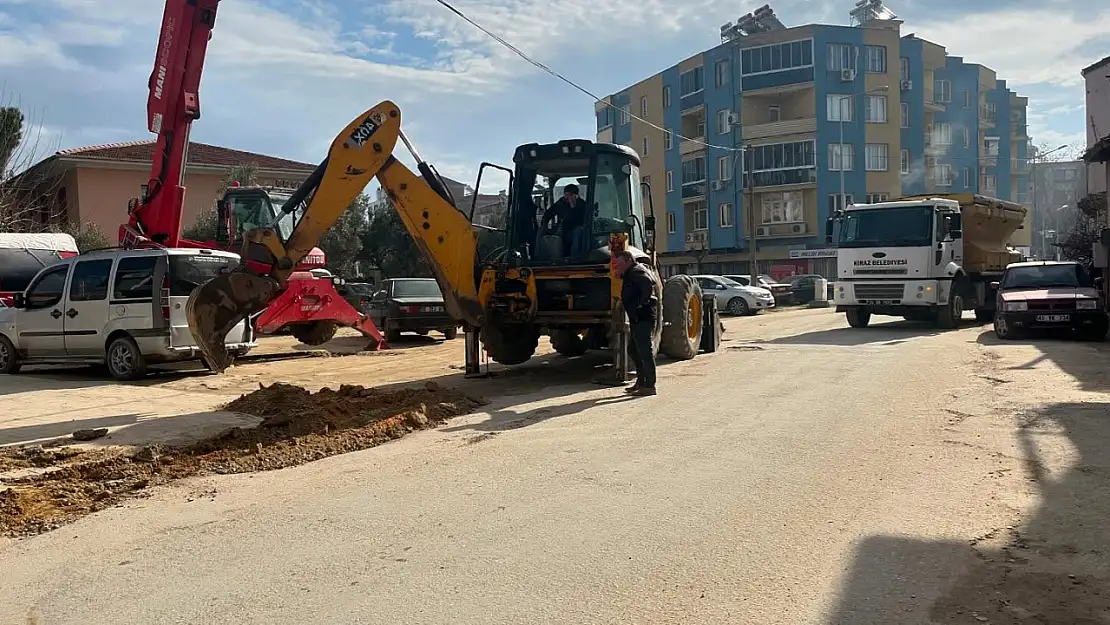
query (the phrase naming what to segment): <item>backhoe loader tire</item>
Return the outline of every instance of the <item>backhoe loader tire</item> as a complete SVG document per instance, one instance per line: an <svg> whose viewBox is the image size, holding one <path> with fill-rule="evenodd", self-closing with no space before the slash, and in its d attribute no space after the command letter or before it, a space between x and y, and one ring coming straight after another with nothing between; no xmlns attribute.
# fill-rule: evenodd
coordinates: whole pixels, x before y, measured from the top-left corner
<svg viewBox="0 0 1110 625"><path fill-rule="evenodd" d="M669 357L679 360L688 360L694 358L699 350L703 330L702 323L702 291L696 279L686 275L676 275L667 280L663 287L662 308L663 326L661 340L661 351Z"/></svg>
<svg viewBox="0 0 1110 625"><path fill-rule="evenodd" d="M554 329L550 331L550 341L555 351L564 356L571 357L580 356L586 353L588 349L588 344L582 335L580 330L570 329Z"/></svg>
<svg viewBox="0 0 1110 625"><path fill-rule="evenodd" d="M328 321L317 321L315 322L291 324L289 327L292 335L299 341L304 344L314 346L320 345L329 341L333 338L337 331L338 327L334 322Z"/></svg>
<svg viewBox="0 0 1110 625"><path fill-rule="evenodd" d="M481 328L480 339L489 357L496 362L506 365L516 365L528 361L534 354L538 346L539 333L535 325L513 324L502 326L495 324L490 324Z"/></svg>

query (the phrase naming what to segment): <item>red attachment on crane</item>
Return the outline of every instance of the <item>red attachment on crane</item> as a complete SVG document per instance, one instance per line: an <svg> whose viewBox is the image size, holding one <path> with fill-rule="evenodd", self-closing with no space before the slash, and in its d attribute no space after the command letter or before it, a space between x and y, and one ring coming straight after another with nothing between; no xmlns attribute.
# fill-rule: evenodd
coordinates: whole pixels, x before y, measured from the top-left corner
<svg viewBox="0 0 1110 625"><path fill-rule="evenodd" d="M128 225L121 225L119 236L121 245L135 244L144 238L158 244L172 247L179 245L185 192L184 177L191 124L200 117L199 86L207 47L215 21L218 0L167 0L164 13L154 68L150 77L147 107L149 130L157 135L147 195L130 204Z"/></svg>

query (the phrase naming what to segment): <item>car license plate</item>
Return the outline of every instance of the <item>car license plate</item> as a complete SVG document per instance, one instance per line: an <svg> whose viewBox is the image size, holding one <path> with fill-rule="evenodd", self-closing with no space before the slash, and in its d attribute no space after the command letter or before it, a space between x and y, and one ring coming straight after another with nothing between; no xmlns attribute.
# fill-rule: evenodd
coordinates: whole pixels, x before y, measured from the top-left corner
<svg viewBox="0 0 1110 625"><path fill-rule="evenodd" d="M437 312L443 312L444 308L443 306L425 306L421 308L421 312L430 312L428 313Z"/></svg>
<svg viewBox="0 0 1110 625"><path fill-rule="evenodd" d="M1058 322L1066 322L1070 320L1070 315L1036 315L1036 321L1041 322L1047 322L1051 323Z"/></svg>

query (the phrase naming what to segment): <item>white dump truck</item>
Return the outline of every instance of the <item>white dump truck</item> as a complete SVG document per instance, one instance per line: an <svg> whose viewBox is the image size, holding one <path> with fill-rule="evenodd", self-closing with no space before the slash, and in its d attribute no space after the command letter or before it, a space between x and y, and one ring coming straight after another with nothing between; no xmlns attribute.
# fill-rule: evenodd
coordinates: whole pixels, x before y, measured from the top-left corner
<svg viewBox="0 0 1110 625"><path fill-rule="evenodd" d="M838 278L833 293L837 312L844 312L851 327L866 327L873 315L901 316L907 320L929 321L944 329L957 326L964 310L973 309L978 321L993 320L997 290L991 288L991 281L997 281L1008 263L1022 261L1021 254L1008 246L1009 237L1022 226L1027 209L1016 203L974 194L942 194L905 197L881 203L852 205L830 217L826 225L826 240L837 247Z"/></svg>

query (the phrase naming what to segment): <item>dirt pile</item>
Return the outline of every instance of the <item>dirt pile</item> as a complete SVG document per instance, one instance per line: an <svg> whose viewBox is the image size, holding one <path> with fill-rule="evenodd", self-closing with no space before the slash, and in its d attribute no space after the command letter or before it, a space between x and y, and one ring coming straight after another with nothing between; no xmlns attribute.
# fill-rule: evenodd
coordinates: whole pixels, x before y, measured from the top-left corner
<svg viewBox="0 0 1110 625"><path fill-rule="evenodd" d="M0 451L0 474L23 469L23 474L0 481L0 534L11 536L30 535L53 529L84 515L115 505L125 498L139 496L149 487L196 475L252 472L290 467L339 454L366 449L400 437L413 430L433 427L445 419L471 412L486 401L429 382L425 387L387 390L344 385L337 390L323 389L315 394L296 386L278 383L232 400L224 409L258 416L264 420L255 428L232 428L213 437L186 446L84 451L68 448L26 447Z"/></svg>

